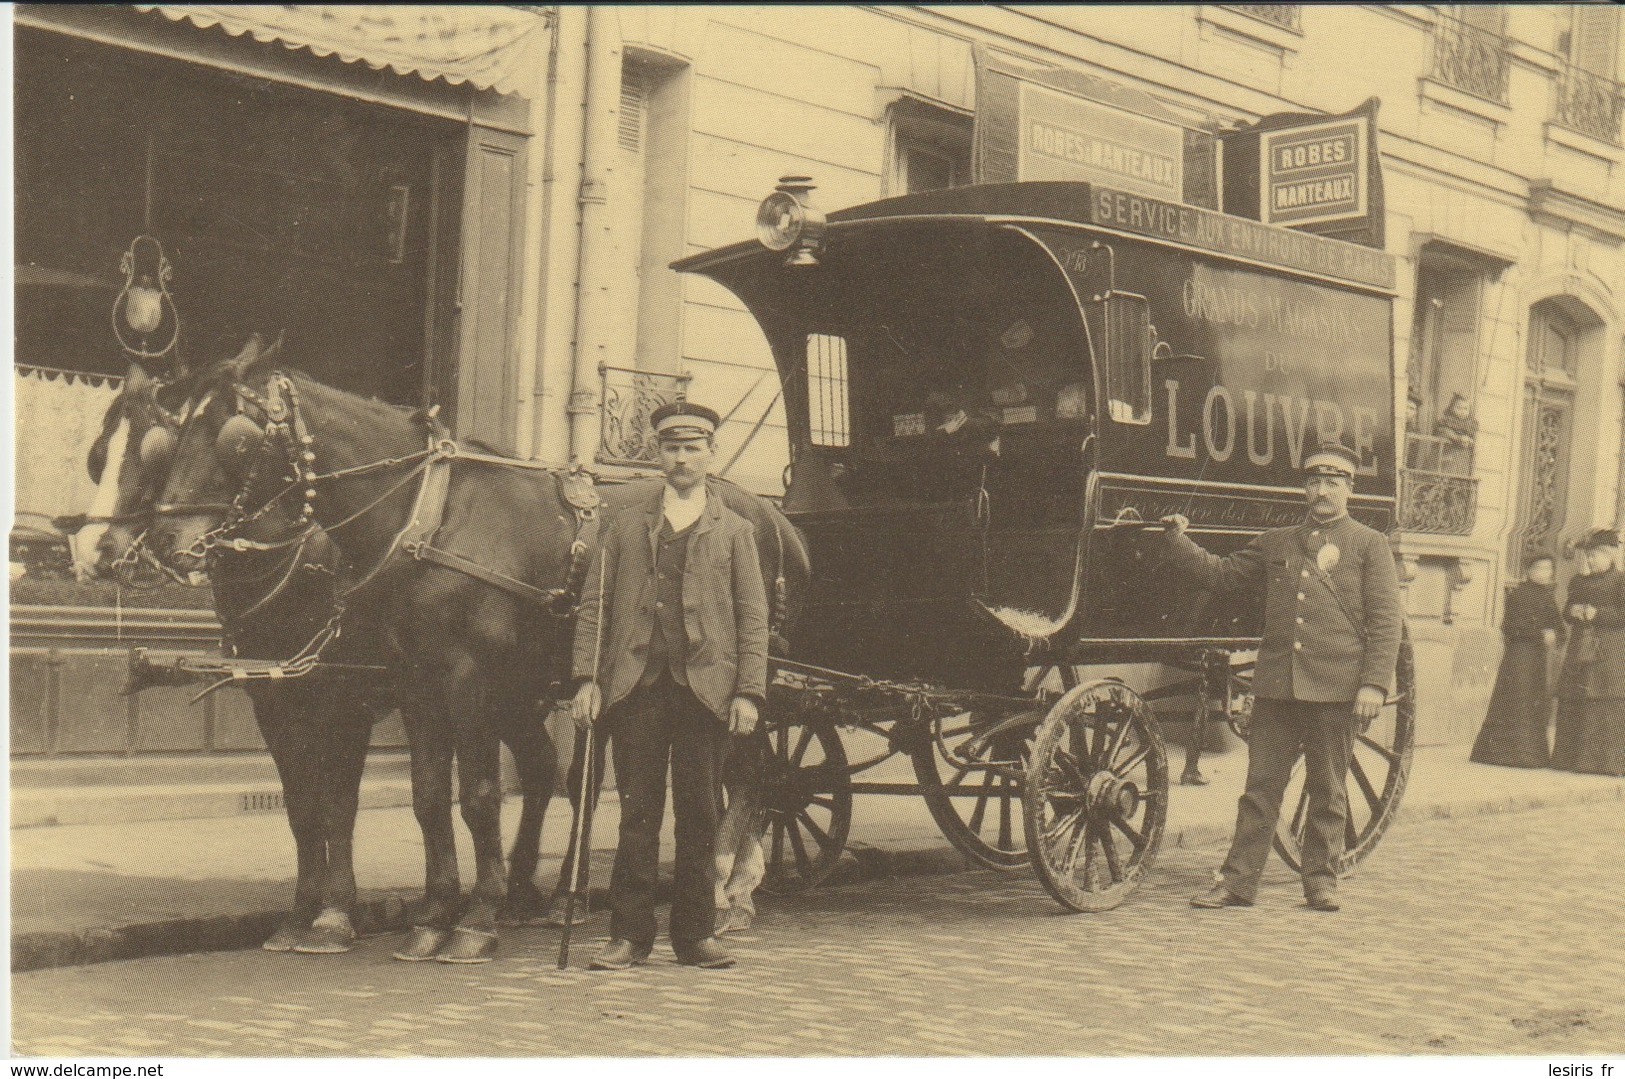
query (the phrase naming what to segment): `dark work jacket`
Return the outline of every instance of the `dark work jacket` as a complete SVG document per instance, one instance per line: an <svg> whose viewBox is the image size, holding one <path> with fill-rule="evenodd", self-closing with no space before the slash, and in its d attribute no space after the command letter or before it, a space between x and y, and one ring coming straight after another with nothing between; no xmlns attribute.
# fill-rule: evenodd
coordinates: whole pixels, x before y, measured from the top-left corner
<svg viewBox="0 0 1625 1079"><path fill-rule="evenodd" d="M1383 535L1347 516L1325 525L1313 521L1265 532L1228 558L1209 554L1187 537L1169 534L1165 551L1175 570L1208 591L1263 591L1264 630L1252 687L1255 697L1320 702L1352 702L1362 684L1392 691L1403 622L1397 574L1388 542ZM1317 568L1317 552L1323 544L1335 546L1339 555L1324 575Z"/></svg>
<svg viewBox="0 0 1625 1079"><path fill-rule="evenodd" d="M690 689L707 708L726 721L733 696L765 700L768 641L768 605L756 547L754 526L726 506L713 487L704 511L689 534L682 585L683 626L687 653L683 660ZM596 679L602 687L606 710L623 700L639 682L648 664L657 597L656 560L663 519L663 480L639 481L600 522L576 622L572 671L577 680ZM596 671L594 661L601 644L601 660ZM600 615L600 594L608 614Z"/></svg>

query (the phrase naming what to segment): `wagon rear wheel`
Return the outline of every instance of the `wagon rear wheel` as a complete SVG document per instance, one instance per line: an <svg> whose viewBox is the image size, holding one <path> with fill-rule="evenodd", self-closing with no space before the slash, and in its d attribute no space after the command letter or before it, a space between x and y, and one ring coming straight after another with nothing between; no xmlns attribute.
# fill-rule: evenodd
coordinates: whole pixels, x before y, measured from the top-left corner
<svg viewBox="0 0 1625 1079"><path fill-rule="evenodd" d="M1154 713L1134 691L1115 681L1097 681L1075 688L1061 698L1040 725L1033 743L1024 794L1024 827L1035 868L1046 889L1064 906L1079 912L1104 911L1118 906L1136 889L1157 856L1166 819L1168 796L1167 756Z"/></svg>
<svg viewBox="0 0 1625 1079"><path fill-rule="evenodd" d="M810 720L794 714L767 721L768 747L763 776L763 803L766 815L764 841L765 875L760 889L768 894L781 895L806 890L824 882L835 869L844 850L851 823L852 798L847 760L838 729L826 719Z"/></svg>
<svg viewBox="0 0 1625 1079"><path fill-rule="evenodd" d="M1395 817L1407 780L1415 745L1415 669L1411 641L1402 639L1396 673L1396 691L1366 733L1355 737L1347 781L1348 813L1345 825L1345 850L1335 868L1339 877L1348 873L1374 849ZM1308 800L1304 785L1304 764L1298 761L1288 785L1274 839L1274 848L1294 871L1302 871L1302 846L1308 823Z"/></svg>
<svg viewBox="0 0 1625 1079"><path fill-rule="evenodd" d="M969 859L983 867L1008 871L1024 867L1030 860L1021 821L1021 773L1035 724L1004 725L1001 717L972 712L935 718L929 738L922 738L911 755L922 796L945 838Z"/></svg>

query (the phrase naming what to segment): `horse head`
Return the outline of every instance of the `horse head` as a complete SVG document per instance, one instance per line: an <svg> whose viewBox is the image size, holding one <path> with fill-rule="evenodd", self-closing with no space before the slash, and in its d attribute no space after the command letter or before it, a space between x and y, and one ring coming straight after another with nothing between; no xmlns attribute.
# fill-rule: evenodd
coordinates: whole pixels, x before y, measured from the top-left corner
<svg viewBox="0 0 1625 1079"><path fill-rule="evenodd" d="M154 377L138 363L131 363L121 391L108 408L101 433L87 454L87 471L98 489L86 518L90 523L77 539L81 550L88 546L95 551L93 572L104 577L116 572L129 583L141 583L155 567L143 565L135 556L141 531L149 518L152 499L168 465L168 450L172 445L180 420L170 409L184 399L185 388Z"/></svg>
<svg viewBox="0 0 1625 1079"><path fill-rule="evenodd" d="M203 539L221 525L235 500L248 504L258 498L267 504L288 481L289 460L265 461L265 467L256 467L276 449L266 438L267 428L275 419L250 403L265 399L251 388L275 377L268 364L277 354L280 342L267 349L255 334L237 356L210 365L191 376L181 408L182 422L170 429L165 440L148 433L142 444L143 457L153 470L152 522L146 533L146 544L170 569L190 573L202 570L205 564Z"/></svg>

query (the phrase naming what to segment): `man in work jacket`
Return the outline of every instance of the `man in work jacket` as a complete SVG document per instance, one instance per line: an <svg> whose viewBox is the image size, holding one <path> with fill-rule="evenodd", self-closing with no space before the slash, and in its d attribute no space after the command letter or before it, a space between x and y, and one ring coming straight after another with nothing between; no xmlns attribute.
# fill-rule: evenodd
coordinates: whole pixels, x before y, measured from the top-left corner
<svg viewBox="0 0 1625 1079"><path fill-rule="evenodd" d="M1267 531L1227 558L1207 553L1183 534L1188 523L1182 515L1168 516L1165 554L1176 571L1207 591L1263 591L1265 612L1263 636L1255 670L1246 787L1239 804L1235 835L1217 885L1190 900L1198 908L1252 905L1289 778L1300 753L1305 758L1308 823L1302 851L1302 881L1307 904L1316 910L1337 911L1337 864L1343 852L1347 803L1346 780L1356 731L1363 733L1379 712L1393 683L1403 624L1397 575L1386 537L1348 517L1347 504L1358 465L1356 455L1340 445L1325 443L1303 461L1308 518L1299 525Z"/></svg>
<svg viewBox="0 0 1625 1079"><path fill-rule="evenodd" d="M611 941L591 963L593 970L622 970L646 960L656 936L654 903L668 766L671 774L676 838L674 895L669 920L669 937L679 962L714 970L734 963L715 937L712 874L721 795L720 777L731 734L753 732L766 691L768 605L751 524L706 491L720 418L709 408L679 401L656 410L651 418L666 479L643 481L601 528L601 543L585 585L574 637L573 671L580 684L571 709L578 726L597 722L601 712L611 743L621 802L620 836L610 887Z"/></svg>

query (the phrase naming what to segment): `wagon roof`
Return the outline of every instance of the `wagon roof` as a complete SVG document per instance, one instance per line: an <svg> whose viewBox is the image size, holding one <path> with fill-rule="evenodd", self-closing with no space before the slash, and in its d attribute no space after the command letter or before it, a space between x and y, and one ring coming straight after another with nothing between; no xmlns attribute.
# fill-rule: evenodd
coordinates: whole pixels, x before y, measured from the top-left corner
<svg viewBox="0 0 1625 1079"><path fill-rule="evenodd" d="M1296 274L1323 278L1373 291L1392 293L1397 279L1395 257L1376 249L1088 183L1066 182L1025 182L969 186L885 199L832 212L828 216L830 236L866 227L898 224L991 225L1048 223L1116 232ZM706 273L758 257L771 260L774 255L752 239L681 259L671 264L677 271Z"/></svg>

